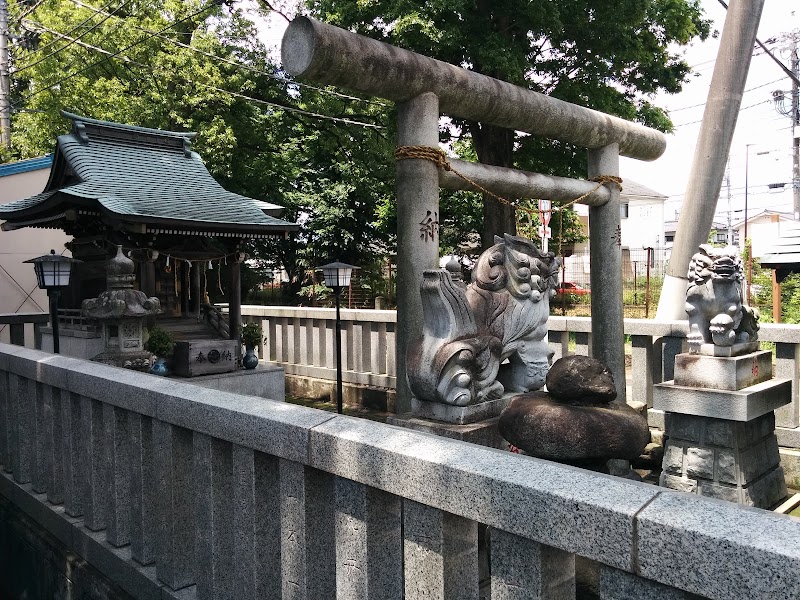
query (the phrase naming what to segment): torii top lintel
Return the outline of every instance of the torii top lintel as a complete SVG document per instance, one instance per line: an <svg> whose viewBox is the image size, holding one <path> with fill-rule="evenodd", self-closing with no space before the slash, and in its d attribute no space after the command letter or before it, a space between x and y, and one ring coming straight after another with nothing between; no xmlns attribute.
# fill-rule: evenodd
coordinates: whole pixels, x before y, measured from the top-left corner
<svg viewBox="0 0 800 600"><path fill-rule="evenodd" d="M600 148L618 142L620 155L643 160L656 160L666 149L666 139L660 132L610 115L553 98L533 91L375 40L305 17L298 17L289 25L282 42L282 63L290 74L319 83L340 86L397 102L403 102L427 92L435 94L439 100L439 108L443 113L563 141L587 148Z"/></svg>

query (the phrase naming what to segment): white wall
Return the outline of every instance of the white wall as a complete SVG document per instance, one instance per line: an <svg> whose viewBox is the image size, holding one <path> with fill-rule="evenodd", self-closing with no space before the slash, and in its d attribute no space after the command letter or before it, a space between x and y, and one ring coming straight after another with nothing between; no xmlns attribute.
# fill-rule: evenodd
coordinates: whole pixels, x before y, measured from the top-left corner
<svg viewBox="0 0 800 600"><path fill-rule="evenodd" d="M52 248L59 254L64 250L64 244L71 239L60 230L25 228L14 231L0 231L0 313L29 312L40 312L49 310L46 293L37 288L33 266L22 261L49 253ZM50 171L48 168L0 177L0 204L5 204L12 201L25 198L42 192L47 182ZM0 340L4 339L8 332L4 330L0 336ZM27 294L33 290L32 297L25 300Z"/></svg>
<svg viewBox="0 0 800 600"><path fill-rule="evenodd" d="M662 247L664 243L664 199L638 199L634 197L622 198L622 202L629 202L628 218L621 218L621 246L636 250L649 247Z"/></svg>

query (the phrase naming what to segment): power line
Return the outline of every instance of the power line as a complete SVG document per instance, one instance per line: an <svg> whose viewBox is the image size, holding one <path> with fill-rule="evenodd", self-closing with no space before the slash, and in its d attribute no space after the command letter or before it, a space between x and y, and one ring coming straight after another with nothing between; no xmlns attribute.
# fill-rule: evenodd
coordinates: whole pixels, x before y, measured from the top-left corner
<svg viewBox="0 0 800 600"><path fill-rule="evenodd" d="M739 112L752 108L765 104L770 104L773 100L765 100L760 102L750 105L746 107L740 108ZM702 122L702 118L698 120L694 121L675 125L674 127L676 128L690 125L700 123Z"/></svg>
<svg viewBox="0 0 800 600"><path fill-rule="evenodd" d="M169 42L175 45L239 68L245 69L249 71L283 82L314 90L326 94L348 100L354 100L385 107L387 104L321 88L307 84L298 82L257 68L252 66L222 57L213 54L171 38L167 36L160 35L148 29L134 24L134 28ZM70 0L76 5L93 11L98 14L106 14L103 9L98 9L84 3L80 0Z"/></svg>
<svg viewBox="0 0 800 600"><path fill-rule="evenodd" d="M31 63L26 64L16 69L15 72L19 72L34 66L55 55L63 51L82 37L98 27L112 16L113 12L117 12L129 4L133 0L126 0L121 4L110 14L106 16L86 30L78 35L76 39L68 42L68 43L47 55L40 58ZM94 17L93 14L80 24L73 28L70 32L74 31Z"/></svg>
<svg viewBox="0 0 800 600"><path fill-rule="evenodd" d="M379 130L386 128L382 126L347 118L322 114L275 102L254 97L241 93L200 82L175 74L180 79L189 84L196 85L215 91L250 101L310 117ZM81 47L103 54L108 58L114 58L127 64L146 69L151 68L146 65L96 46L77 40L73 40ZM48 28L43 28L54 34L71 39L64 34Z"/></svg>
<svg viewBox="0 0 800 600"><path fill-rule="evenodd" d="M90 15L89 17L68 31L67 34L70 34L78 29L84 25L89 21L94 18L94 15ZM42 52L53 46L57 43L57 40L52 40L52 41L36 49L36 52ZM26 18L29 13L25 13L17 17L17 22L20 23L24 20L26 20ZM106 8L112 4L115 0L110 0L108 4L103 8Z"/></svg>
<svg viewBox="0 0 800 600"><path fill-rule="evenodd" d="M746 89L743 93L751 92L773 84L781 82L786 77L782 77L778 79L767 83L766 83L750 88ZM697 104L678 108L674 109L667 109L670 114L676 112L705 106L707 102Z"/></svg>
<svg viewBox="0 0 800 600"><path fill-rule="evenodd" d="M113 58L153 37L151 34L142 38L128 45L105 58L101 59L65 76L65 77L46 87L35 91L21 98L20 101L14 104L16 107L24 101L28 100L34 96L49 90L59 85L65 81L101 64L110 58ZM211 0L206 6L185 17L166 26L153 35L160 34L172 28L181 23L193 18L202 13L218 5L214 0Z"/></svg>

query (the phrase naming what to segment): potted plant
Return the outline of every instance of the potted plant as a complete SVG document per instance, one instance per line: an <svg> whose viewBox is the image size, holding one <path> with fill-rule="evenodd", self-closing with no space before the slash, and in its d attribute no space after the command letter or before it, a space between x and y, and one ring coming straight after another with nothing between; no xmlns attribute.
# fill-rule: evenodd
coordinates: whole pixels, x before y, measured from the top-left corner
<svg viewBox="0 0 800 600"><path fill-rule="evenodd" d="M246 349L246 353L242 360L243 366L247 369L254 369L258 364L258 358L255 353L255 349L259 344L261 340L261 328L259 324L253 322L249 322L242 325L240 338Z"/></svg>
<svg viewBox="0 0 800 600"><path fill-rule="evenodd" d="M150 370L150 373L160 375L169 375L169 370L166 363L166 359L172 355L174 346L174 340L172 334L157 326L155 326L148 331L148 338L144 344L144 348L156 356L156 360Z"/></svg>

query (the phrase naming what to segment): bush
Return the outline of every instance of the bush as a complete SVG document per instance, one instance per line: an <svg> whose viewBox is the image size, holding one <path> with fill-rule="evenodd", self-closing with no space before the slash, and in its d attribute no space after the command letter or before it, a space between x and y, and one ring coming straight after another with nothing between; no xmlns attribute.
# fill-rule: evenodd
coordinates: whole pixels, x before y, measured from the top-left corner
<svg viewBox="0 0 800 600"><path fill-rule="evenodd" d="M251 322L242 325L241 332L241 340L245 345L247 347L254 347L258 346L261 340L261 328L259 324Z"/></svg>
<svg viewBox="0 0 800 600"><path fill-rule="evenodd" d="M144 345L145 350L150 352L160 358L167 358L173 353L174 341L173 335L156 325L148 331L148 338Z"/></svg>

